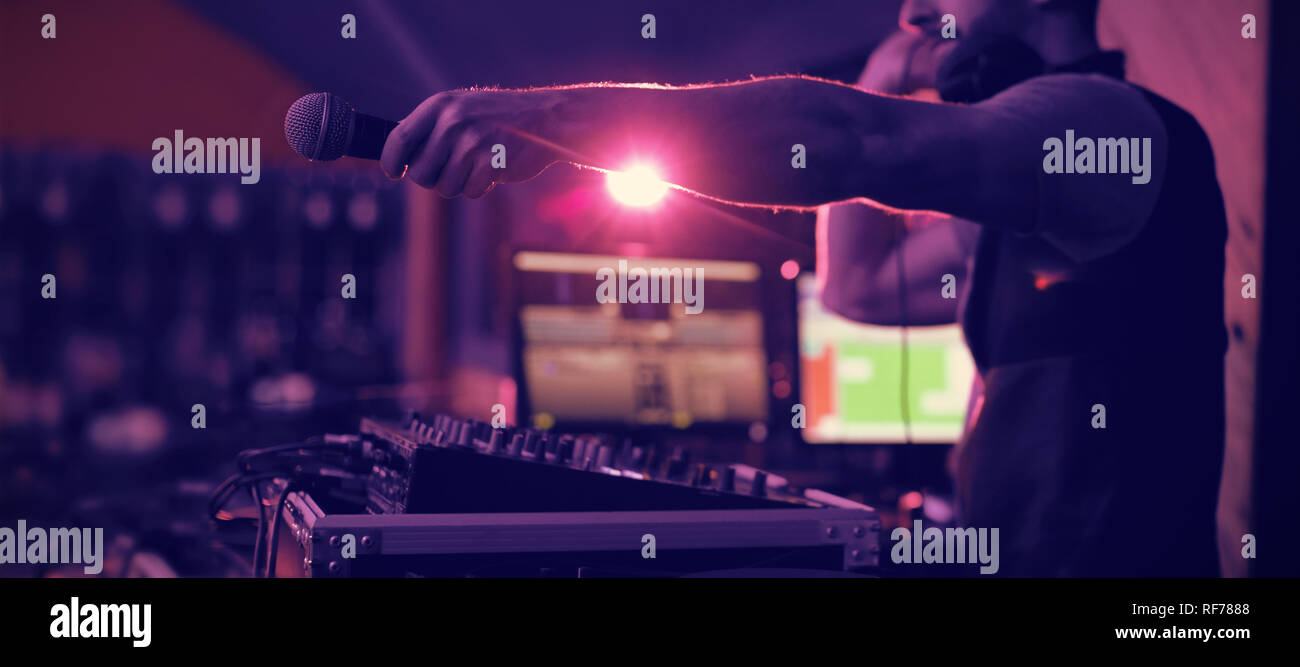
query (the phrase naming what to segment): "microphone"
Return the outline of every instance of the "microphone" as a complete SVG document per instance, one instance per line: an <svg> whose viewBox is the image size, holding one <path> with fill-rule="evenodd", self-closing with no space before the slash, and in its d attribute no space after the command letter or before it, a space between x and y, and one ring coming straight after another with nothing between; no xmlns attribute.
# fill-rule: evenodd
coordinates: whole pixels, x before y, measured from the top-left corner
<svg viewBox="0 0 1300 667"><path fill-rule="evenodd" d="M358 158L376 160L380 158L386 139L398 123L357 112L353 106L332 93L312 93L303 96L293 103L286 114L284 125L285 136L290 147L301 156L313 161L331 161L345 155Z"/></svg>

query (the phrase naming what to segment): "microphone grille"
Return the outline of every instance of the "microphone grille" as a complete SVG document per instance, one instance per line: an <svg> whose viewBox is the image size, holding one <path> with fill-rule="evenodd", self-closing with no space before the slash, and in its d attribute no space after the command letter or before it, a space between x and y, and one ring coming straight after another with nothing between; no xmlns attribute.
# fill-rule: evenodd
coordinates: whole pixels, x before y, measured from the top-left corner
<svg viewBox="0 0 1300 667"><path fill-rule="evenodd" d="M331 161L344 155L355 110L349 103L330 93L312 93L303 96L293 103L286 114L284 125L286 139L291 148L300 155L310 160Z"/></svg>

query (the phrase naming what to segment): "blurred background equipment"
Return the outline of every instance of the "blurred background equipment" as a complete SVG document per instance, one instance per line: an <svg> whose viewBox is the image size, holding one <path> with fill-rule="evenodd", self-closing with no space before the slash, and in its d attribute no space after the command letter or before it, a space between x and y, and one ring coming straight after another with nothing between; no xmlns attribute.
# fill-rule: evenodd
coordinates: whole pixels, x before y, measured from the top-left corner
<svg viewBox="0 0 1300 667"><path fill-rule="evenodd" d="M819 443L954 443L962 432L975 369L958 324L907 328L875 326L854 322L824 309L817 294L814 276L806 275L798 279L801 395L808 413L804 441Z"/></svg>
<svg viewBox="0 0 1300 667"><path fill-rule="evenodd" d="M514 264L519 271L521 348L521 409L535 424L596 427L672 426L685 429L694 423L748 425L767 421L769 398L759 268L755 263L708 260L637 258L630 260L613 256L526 252L515 255ZM621 261L627 272L652 270L669 275L665 281L647 272L661 303L597 303L598 271L614 271ZM679 295L696 293L701 311L692 314ZM616 275L608 279L627 281Z"/></svg>

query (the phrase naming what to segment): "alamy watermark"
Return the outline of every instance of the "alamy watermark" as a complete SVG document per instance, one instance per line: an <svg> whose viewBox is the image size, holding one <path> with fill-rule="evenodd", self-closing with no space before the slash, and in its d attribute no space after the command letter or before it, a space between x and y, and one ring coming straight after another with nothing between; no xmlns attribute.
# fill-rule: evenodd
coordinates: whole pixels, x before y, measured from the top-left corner
<svg viewBox="0 0 1300 667"><path fill-rule="evenodd" d="M50 626L50 636L54 638L130 638L134 647L148 647L151 643L151 604L81 604L79 598L73 596L67 604L56 604L51 607L50 615L53 619Z"/></svg>
<svg viewBox="0 0 1300 667"><path fill-rule="evenodd" d="M602 267L597 270L596 278L599 282L596 292L596 299L600 304L613 303L685 303L685 314L699 314L704 308L703 285L703 268L661 267L644 268L635 266L629 269L627 260L618 260L618 268Z"/></svg>
<svg viewBox="0 0 1300 667"><path fill-rule="evenodd" d="M153 141L152 148L156 153L152 161L152 169L155 174L241 174L241 184L257 184L260 179L260 138L185 138L182 130L176 129L173 138L159 137Z"/></svg>
<svg viewBox="0 0 1300 667"><path fill-rule="evenodd" d="M1103 138L1075 137L1074 129L1067 129L1064 138L1050 137L1044 141L1043 148L1046 152L1043 161L1044 172L1050 174L1133 174L1132 179L1133 184L1148 184L1151 179L1152 138Z"/></svg>
<svg viewBox="0 0 1300 667"><path fill-rule="evenodd" d="M28 528L26 520L18 520L16 529L0 526L0 565L11 564L82 564L84 574L99 575L103 567L103 528Z"/></svg>
<svg viewBox="0 0 1300 667"><path fill-rule="evenodd" d="M896 564L980 564L980 574L996 574L999 568L999 530L995 528L959 528L951 527L944 529L933 527L924 528L920 519L913 521L913 528L899 527L893 530L890 537L895 543L891 550L891 561Z"/></svg>

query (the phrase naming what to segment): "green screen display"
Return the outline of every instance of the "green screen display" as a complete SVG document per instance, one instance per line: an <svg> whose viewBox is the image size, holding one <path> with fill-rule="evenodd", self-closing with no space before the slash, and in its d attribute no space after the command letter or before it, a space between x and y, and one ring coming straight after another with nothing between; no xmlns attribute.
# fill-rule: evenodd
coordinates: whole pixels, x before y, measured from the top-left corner
<svg viewBox="0 0 1300 667"><path fill-rule="evenodd" d="M949 444L957 439L963 427L974 368L958 325L908 327L905 348L903 328L861 324L824 310L816 293L815 281L807 276L800 279L799 323L802 402L806 417L804 439L810 442L902 443L906 441ZM904 379L904 354L906 349L906 375Z"/></svg>

